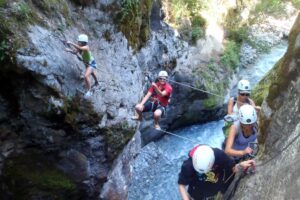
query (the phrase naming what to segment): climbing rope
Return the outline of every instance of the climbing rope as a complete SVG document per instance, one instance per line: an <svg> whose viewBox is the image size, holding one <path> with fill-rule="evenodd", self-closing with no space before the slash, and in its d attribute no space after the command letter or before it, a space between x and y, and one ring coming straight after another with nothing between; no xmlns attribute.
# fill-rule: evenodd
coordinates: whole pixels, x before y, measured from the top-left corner
<svg viewBox="0 0 300 200"><path fill-rule="evenodd" d="M206 90L200 89L196 87L192 86L191 85L179 82L168 79L168 82L170 82L186 87L190 88L197 91L209 94L223 99L226 97L224 95L220 95ZM150 78L149 72L145 71L144 73L147 78L150 82L153 82L151 76ZM246 103L240 101L234 100L234 102L237 102L242 104L242 105Z"/></svg>
<svg viewBox="0 0 300 200"><path fill-rule="evenodd" d="M157 129L157 130L168 134L182 139L192 142L196 142L199 143L200 141L189 138L182 136L179 135L165 130L159 129Z"/></svg>
<svg viewBox="0 0 300 200"><path fill-rule="evenodd" d="M190 88L198 91L213 95L221 98L225 98L225 96L219 95L208 91L197 88L190 85L175 81L171 80L167 80L170 82L176 83L176 84Z"/></svg>

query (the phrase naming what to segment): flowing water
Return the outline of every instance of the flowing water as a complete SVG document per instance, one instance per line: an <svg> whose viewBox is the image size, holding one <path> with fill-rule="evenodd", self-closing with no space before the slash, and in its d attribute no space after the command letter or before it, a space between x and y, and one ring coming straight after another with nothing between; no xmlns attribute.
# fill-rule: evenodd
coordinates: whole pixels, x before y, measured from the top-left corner
<svg viewBox="0 0 300 200"><path fill-rule="evenodd" d="M213 147L221 148L221 145L224 139L222 129L224 122L221 120L199 125L195 125L175 131L174 133L187 139L181 138L168 134L158 141L151 143L144 147L142 151L137 158L134 166L133 167L133 182L129 189L128 200L137 200L141 199L146 200L180 200L177 183L178 175L182 163L188 156L188 152L197 144L207 144ZM253 87L283 55L286 51L288 45L285 43L275 47L268 53L260 56L258 62L254 65L241 70L239 74L239 78L248 79Z"/></svg>

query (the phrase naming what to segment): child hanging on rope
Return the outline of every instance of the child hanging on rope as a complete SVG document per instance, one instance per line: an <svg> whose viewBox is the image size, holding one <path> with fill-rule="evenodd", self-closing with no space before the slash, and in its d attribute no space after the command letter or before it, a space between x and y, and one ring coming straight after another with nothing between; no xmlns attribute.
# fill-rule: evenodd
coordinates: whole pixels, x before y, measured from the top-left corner
<svg viewBox="0 0 300 200"><path fill-rule="evenodd" d="M87 97L91 96L91 86L90 75L92 75L95 81L94 86L98 85L98 81L97 79L95 69L96 71L96 63L94 57L93 57L88 45L88 36L84 34L80 34L78 37L77 42L78 40L78 44L76 44L70 41L67 41L67 45L71 45L76 48L75 50L68 48L65 50L67 51L75 54L80 53L83 61L86 67L86 69L84 77L86 85L88 90L85 95Z"/></svg>

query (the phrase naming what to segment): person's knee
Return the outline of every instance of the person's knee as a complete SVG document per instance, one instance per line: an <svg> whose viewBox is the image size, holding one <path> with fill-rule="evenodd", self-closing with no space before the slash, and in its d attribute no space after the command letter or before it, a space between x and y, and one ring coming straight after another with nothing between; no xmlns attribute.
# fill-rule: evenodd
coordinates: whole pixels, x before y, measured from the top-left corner
<svg viewBox="0 0 300 200"><path fill-rule="evenodd" d="M143 107L141 105L137 104L135 107L135 110L141 112L143 111Z"/></svg>
<svg viewBox="0 0 300 200"><path fill-rule="evenodd" d="M160 110L156 110L154 113L154 117L156 118L160 118L162 114L162 111Z"/></svg>
<svg viewBox="0 0 300 200"><path fill-rule="evenodd" d="M88 80L89 80L89 75L90 77L89 73L86 73L84 76L85 79Z"/></svg>

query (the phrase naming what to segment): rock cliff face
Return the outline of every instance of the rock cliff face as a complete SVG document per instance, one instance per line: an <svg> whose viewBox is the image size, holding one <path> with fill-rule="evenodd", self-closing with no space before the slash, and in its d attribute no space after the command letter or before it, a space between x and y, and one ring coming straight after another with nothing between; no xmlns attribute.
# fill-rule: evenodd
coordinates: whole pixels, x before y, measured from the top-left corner
<svg viewBox="0 0 300 200"><path fill-rule="evenodd" d="M62 199L96 199L101 188L108 177L118 178L111 186L123 179L125 186L130 176L130 163L143 145L161 136L161 132L152 131L152 117L150 113L141 125L131 120L134 106L140 99L150 83L144 79L146 70L153 80L162 68L170 73L170 79L195 85L200 88L207 88L205 77L201 77L193 72L199 65L188 57L189 45L179 39L171 28L161 21L160 1L137 1L143 15L137 15L136 24L128 24L139 30L137 37L138 41L130 39L130 29L118 25L122 5L120 1L68 1L58 0L56 4L51 1L32 1L28 3L3 1L2 7L1 42L0 52L1 56L0 123L1 137L0 160L1 180L0 199L50 199L56 197ZM174 84L174 101L169 108L168 117L163 119L161 123L163 128L178 127L192 123L206 121L214 117L222 104L222 100L217 102L214 107L206 108L203 112L203 102L208 96ZM100 82L99 86L93 88L93 95L89 98L84 98L85 87L83 77L84 65L76 56L65 51L67 40L76 41L77 34L87 33L90 40L89 44L97 63L97 76ZM116 194L116 200L126 196L126 188L121 187L121 195ZM124 177L118 175L117 171L108 172L112 166L118 168ZM123 154L113 163L128 142ZM223 75L215 72L218 76L217 81L221 80ZM202 63L204 68L207 63ZM109 192L111 187L106 187Z"/></svg>
<svg viewBox="0 0 300 200"><path fill-rule="evenodd" d="M52 0L9 1L3 0L0 4L0 58L1 62L0 75L0 160L0 199L98 199L101 188L106 181L100 196L105 199L125 199L128 191L126 185L130 184L132 163L142 146L162 136L164 133L152 129L152 114L145 115L145 120L140 124L130 119L133 114L134 106L141 98L151 83L145 79L145 71L154 80L160 70L168 70L174 91L166 117L161 120L162 128L172 129L198 122L204 122L218 118L222 115L223 98L229 85L228 77L234 72L220 64L219 54L223 51L222 41L218 40L210 35L200 40L196 46L191 47L185 42L166 24L162 21L161 0L149 0L133 1L134 5L127 3L132 1L110 0ZM84 65L76 56L65 51L67 40L76 41L77 36L83 32L89 35L89 44L98 66L96 71L100 84L92 89L93 95L89 98L84 98L85 88L83 76L85 70ZM200 89L218 94L221 98L180 85L174 81L190 85ZM210 62L213 57L215 62Z"/></svg>
<svg viewBox="0 0 300 200"><path fill-rule="evenodd" d="M300 87L300 65L299 61L300 45L300 17L298 16L292 29L289 34L289 40L288 49L285 55L277 64L272 72L260 82L260 85L269 86L267 90L267 96L264 100L262 106L262 111L260 121L260 136L259 141L263 147L263 152L257 162L258 166L256 173L243 179L235 194L234 199L299 199L300 175L300 157L298 153L300 146L300 123L299 125L300 117Z"/></svg>

